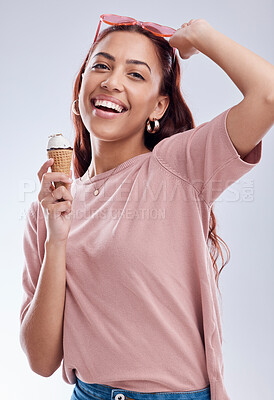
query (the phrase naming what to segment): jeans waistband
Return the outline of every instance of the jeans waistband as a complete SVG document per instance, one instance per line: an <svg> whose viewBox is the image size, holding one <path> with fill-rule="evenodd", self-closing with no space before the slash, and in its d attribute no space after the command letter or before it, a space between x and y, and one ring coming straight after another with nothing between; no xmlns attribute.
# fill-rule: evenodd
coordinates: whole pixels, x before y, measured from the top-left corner
<svg viewBox="0 0 274 400"><path fill-rule="evenodd" d="M78 386L87 394L91 395L94 400L210 400L210 386L203 389L191 391L175 392L140 392L123 389L101 384L94 383L90 384L82 381L76 376Z"/></svg>

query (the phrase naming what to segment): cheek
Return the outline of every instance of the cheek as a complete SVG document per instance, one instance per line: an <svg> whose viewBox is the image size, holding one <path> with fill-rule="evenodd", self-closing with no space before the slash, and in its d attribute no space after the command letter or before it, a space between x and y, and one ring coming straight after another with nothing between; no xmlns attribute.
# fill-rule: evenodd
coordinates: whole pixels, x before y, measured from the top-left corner
<svg viewBox="0 0 274 400"><path fill-rule="evenodd" d="M137 91L134 87L132 91L128 92L128 100L129 102L135 110L137 113L138 111L141 113L149 109L153 106L155 101L155 97L153 93L152 92L151 88L149 89L144 90L143 88Z"/></svg>
<svg viewBox="0 0 274 400"><path fill-rule="evenodd" d="M89 99L91 95L94 91L94 86L89 82L81 86L81 88L79 92L79 102L80 108L81 106L84 111L84 108L88 107L90 102L89 103Z"/></svg>

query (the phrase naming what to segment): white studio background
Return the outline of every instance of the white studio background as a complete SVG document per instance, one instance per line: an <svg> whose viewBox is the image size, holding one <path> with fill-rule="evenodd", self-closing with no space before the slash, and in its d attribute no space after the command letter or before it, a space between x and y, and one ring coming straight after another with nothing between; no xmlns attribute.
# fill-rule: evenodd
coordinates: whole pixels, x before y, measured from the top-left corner
<svg viewBox="0 0 274 400"><path fill-rule="evenodd" d="M61 132L73 141L74 132L70 114L73 82L91 44L98 24L100 14L107 13L131 16L139 20L156 22L176 28L193 18L204 18L215 28L272 63L274 59L274 3L270 0L233 0L226 2L201 0L188 2L182 0L129 2L120 0L103 2L62 0L58 1L1 1L0 23L1 35L1 135L3 153L1 159L1 288L1 333L0 398L8 400L69 400L74 387L63 382L60 368L49 378L40 377L31 370L19 342L19 313L22 297L21 278L24 260L22 244L25 216L31 202L36 200L40 186L37 176L38 171L47 158L46 147L48 135ZM225 191L215 203L218 233L231 249L231 260L221 273L220 281L223 303L222 315L224 343L225 385L232 400L255 399L273 400L274 317L273 308L274 252L273 169L274 128L263 138L263 154L260 164ZM193 114L196 126L211 119L229 107L238 103L243 99L242 94L220 67L202 53L181 61L183 95ZM251 197L244 198L245 185L251 187Z"/></svg>

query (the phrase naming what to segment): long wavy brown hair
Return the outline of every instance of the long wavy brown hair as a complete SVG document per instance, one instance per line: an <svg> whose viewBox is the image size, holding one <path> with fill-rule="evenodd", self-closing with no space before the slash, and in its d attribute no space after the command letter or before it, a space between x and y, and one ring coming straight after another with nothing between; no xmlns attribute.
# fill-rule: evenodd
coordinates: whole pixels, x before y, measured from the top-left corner
<svg viewBox="0 0 274 400"><path fill-rule="evenodd" d="M73 91L73 101L78 100L82 80L82 76L89 61L90 57L98 43L109 34L115 31L125 31L136 32L146 36L152 41L155 47L157 56L162 67L163 78L160 87L160 95L168 95L170 100L169 105L163 117L159 120L160 124L160 130L155 134L149 134L145 126L144 133L144 143L147 148L152 151L155 145L165 138L184 131L191 129L195 127L194 121L191 113L183 97L180 89L181 77L181 71L179 61L177 55L173 58L173 49L166 39L157 36L137 25L121 25L119 26L112 26L102 31L98 37L96 42L92 45L75 79ZM75 115L71 110L71 115L76 133L74 144L74 152L73 161L74 173L76 178L83 176L87 170L91 162L91 148L90 135L83 123L80 115ZM219 276L221 271L228 262L230 258L230 252L228 246L216 233L216 219L214 213L212 204L210 212L209 229L207 240L207 244L210 251L210 255L215 273L215 280L219 291ZM221 247L222 242L228 255L228 259L224 262L223 253ZM222 259L222 266L218 271L217 260L220 255Z"/></svg>

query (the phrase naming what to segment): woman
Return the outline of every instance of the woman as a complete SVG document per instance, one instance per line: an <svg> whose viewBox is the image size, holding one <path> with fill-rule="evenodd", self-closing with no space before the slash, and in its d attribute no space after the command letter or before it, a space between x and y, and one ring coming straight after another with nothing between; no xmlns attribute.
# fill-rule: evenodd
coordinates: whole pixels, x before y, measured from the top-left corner
<svg viewBox="0 0 274 400"><path fill-rule="evenodd" d="M160 26L158 32L140 24L117 25L120 18L116 16L115 24L96 37L75 81L72 109L76 133L73 164L76 180L72 183L64 174L47 171L53 160L45 162L38 173L41 184L38 201L31 203L24 236L25 266L23 276L24 297L21 310L21 343L33 371L43 376L49 376L57 370L63 359L63 378L67 383L76 384L71 399L126 399L151 400L157 396L182 399L229 400L223 381L222 334L217 295L218 273L215 254L220 252L213 211L214 200L229 186L260 162L262 149L262 138L271 127L274 119L273 66L258 56L217 31L203 19L192 20L173 33L169 42L165 39L171 32ZM181 95L179 62L171 46L178 49L181 58L186 59L199 52L208 56L226 72L244 95L244 100L195 128L191 113ZM69 186L54 189L53 182L61 180ZM100 16L108 24L114 17Z"/></svg>

